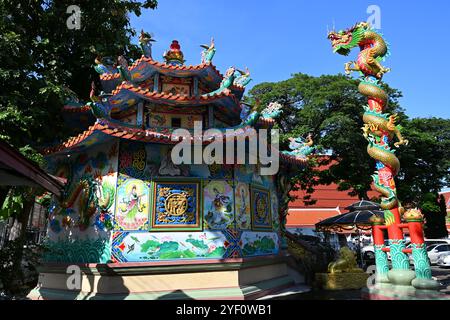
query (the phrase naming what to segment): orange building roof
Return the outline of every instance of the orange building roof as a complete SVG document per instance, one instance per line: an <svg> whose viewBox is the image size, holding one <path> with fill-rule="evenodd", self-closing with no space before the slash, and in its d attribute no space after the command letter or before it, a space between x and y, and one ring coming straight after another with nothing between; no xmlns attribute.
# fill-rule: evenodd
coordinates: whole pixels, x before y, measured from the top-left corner
<svg viewBox="0 0 450 320"><path fill-rule="evenodd" d="M441 192L440 194L444 196L446 204L447 210L447 228L450 232L450 191L445 191L447 192Z"/></svg>
<svg viewBox="0 0 450 320"><path fill-rule="evenodd" d="M314 209L310 209L302 208L304 209L289 208L286 227L291 228L302 228L306 227L309 228L314 228L316 223L326 219L337 215L341 213L338 208L332 208L326 209L322 208Z"/></svg>
<svg viewBox="0 0 450 320"><path fill-rule="evenodd" d="M306 206L303 202L303 197L307 195L306 191L300 190L291 192L291 196L295 196L297 198L289 204L289 208L334 208L338 207L342 209L361 199L356 196L350 196L347 191L338 191L337 188L338 188L337 184L331 184L329 185L320 185L316 187L314 193L311 195L312 199L317 200L315 204L310 206ZM368 196L370 198L380 196L376 191L369 191Z"/></svg>
<svg viewBox="0 0 450 320"><path fill-rule="evenodd" d="M296 198L289 203L289 208L286 227L291 228L298 228L305 227L314 228L315 224L325 219L347 212L346 207L360 200L357 196L350 196L347 191L338 191L338 188L337 184L332 184L328 185L320 185L315 187L315 191L311 195L311 199L317 200L315 204L306 206L303 201L303 197L307 195L305 190L292 191L290 195ZM374 191L369 191L368 194L369 198L378 197L378 193ZM337 162L331 162L330 164L319 168L316 170L325 170Z"/></svg>

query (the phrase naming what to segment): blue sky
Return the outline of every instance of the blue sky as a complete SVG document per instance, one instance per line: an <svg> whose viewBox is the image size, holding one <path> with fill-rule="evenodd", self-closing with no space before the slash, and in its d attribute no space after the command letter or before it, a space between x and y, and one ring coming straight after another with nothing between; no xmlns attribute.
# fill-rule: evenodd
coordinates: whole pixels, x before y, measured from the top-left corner
<svg viewBox="0 0 450 320"><path fill-rule="evenodd" d="M252 73L253 81L249 87L262 82L270 82L288 79L292 73L301 72L317 76L323 74L335 74L343 71L343 63L356 58L356 49L346 58L333 53L326 37L328 24L331 29L334 21L337 30L343 29L368 18L367 9L369 5L378 5L381 10L381 30L391 45L391 55L384 64L393 70L383 80L404 93L401 103L410 117L450 117L450 103L447 94L450 89L450 83L445 81L450 71L450 62L448 58L450 51L450 0L423 1L345 0L336 1L320 0L314 1L292 0L269 1L259 0L160 0L157 10L147 10L139 17L131 17L132 26L138 30L143 29L153 33L158 42L153 46L153 57L159 61L173 39L179 40L188 64L200 64L200 44L208 44L212 35L215 39L217 52L213 62L223 74L231 64L241 69L247 65Z"/></svg>

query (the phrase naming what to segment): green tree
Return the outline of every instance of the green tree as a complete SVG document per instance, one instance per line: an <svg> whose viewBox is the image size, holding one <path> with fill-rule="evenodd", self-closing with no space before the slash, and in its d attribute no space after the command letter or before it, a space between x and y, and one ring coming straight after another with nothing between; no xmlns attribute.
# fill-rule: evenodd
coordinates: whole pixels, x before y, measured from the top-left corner
<svg viewBox="0 0 450 320"><path fill-rule="evenodd" d="M312 161L311 166L297 175L296 179L299 188L308 191L303 200L307 205L316 202L311 195L316 185L336 183L339 190L348 191L350 195L367 199L367 192L371 189L372 180L370 176L375 170L375 162L367 153L367 142L361 134L363 107L368 100L357 91L358 81L341 75L315 77L303 74L294 74L290 79L276 83L263 83L256 86L250 91L251 99L260 99L263 104L274 101L280 102L284 108L283 117L277 120L281 133L281 146L287 148L286 141L288 137L306 136L309 132L313 134L314 140L321 153L330 156L318 157ZM423 201L422 196L427 193L438 193L450 180L450 166L449 162L450 142L450 120L434 118L409 120L400 106L398 100L402 95L399 91L384 84L384 88L391 98L385 112L398 113L404 136L410 141L410 145L401 147L397 151L402 167L397 179L398 195L404 205L417 206ZM329 166L329 170L318 170L318 166Z"/></svg>
<svg viewBox="0 0 450 320"><path fill-rule="evenodd" d="M398 195L403 202L412 206L418 206L423 199L423 195L430 193L436 194L444 188L450 180L450 119L432 118L416 118L402 123L403 127L403 132L409 141L409 145L401 150L398 155L402 168L398 177Z"/></svg>
<svg viewBox="0 0 450 320"><path fill-rule="evenodd" d="M447 214L446 210L445 199L442 195L440 196L435 193L427 193L423 195L419 206L425 218L425 223L424 232L426 237L430 239L434 239L443 238L448 236L448 232L446 226L446 218Z"/></svg>
<svg viewBox="0 0 450 320"><path fill-rule="evenodd" d="M286 138L301 136L305 137L308 133L312 133L316 146L323 152L330 156L318 158L313 168L300 172L296 179L302 189L312 192L315 185L337 183L339 190L348 190L350 194L362 198L366 198L372 181L370 175L374 171L375 163L367 154L367 142L361 134L363 107L368 102L358 91L358 82L343 75L326 75L315 77L300 73L294 75L288 80L276 83L263 83L254 87L249 93L253 99L260 99L263 104L273 101L279 101L284 107L283 117L277 120L281 132L280 143L286 147ZM398 91L385 85L385 89L390 95L390 102L387 111L399 113L400 118L404 118L404 114L398 103L398 99L402 94ZM323 165L329 165L333 162L329 170L321 171L314 168ZM308 194L304 200L307 203L315 203Z"/></svg>

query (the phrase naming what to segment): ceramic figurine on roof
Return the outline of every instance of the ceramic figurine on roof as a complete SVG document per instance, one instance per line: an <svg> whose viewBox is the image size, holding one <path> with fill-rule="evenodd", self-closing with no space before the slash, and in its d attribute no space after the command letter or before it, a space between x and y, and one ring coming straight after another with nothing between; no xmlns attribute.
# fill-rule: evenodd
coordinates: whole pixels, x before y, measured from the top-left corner
<svg viewBox="0 0 450 320"><path fill-rule="evenodd" d="M214 38L211 38L211 42L209 46L207 45L202 45L200 46L204 49L201 54L202 60L201 58L201 63L203 64L207 63L211 63L214 56L216 52L214 40Z"/></svg>
<svg viewBox="0 0 450 320"><path fill-rule="evenodd" d="M266 120L278 118L281 114L283 112L281 103L276 102L271 102L261 113L261 117Z"/></svg>
<svg viewBox="0 0 450 320"><path fill-rule="evenodd" d="M220 93L225 92L225 93L230 92L230 89L233 85L236 78L236 71L235 67L231 66L227 70L222 80L218 89L209 93L205 94L207 96L213 96Z"/></svg>
<svg viewBox="0 0 450 320"><path fill-rule="evenodd" d="M250 72L248 68L246 66L246 71L244 71L237 69L237 75L235 76L234 85L236 85L244 87L248 85L252 80L250 77Z"/></svg>
<svg viewBox="0 0 450 320"><path fill-rule="evenodd" d="M130 81L131 79L131 75L129 70L128 63L124 56L119 56L117 59L117 68L119 72L120 76L123 81Z"/></svg>
<svg viewBox="0 0 450 320"><path fill-rule="evenodd" d="M292 151L283 151L281 152L287 155L291 155L295 157L304 158L310 155L314 152L315 148L313 145L314 144L311 133L306 137L306 141L305 139L301 137L293 138L289 138L290 142L289 147Z"/></svg>
<svg viewBox="0 0 450 320"><path fill-rule="evenodd" d="M148 58L152 58L152 42L153 42L157 41L153 39L151 34L146 32L145 33L142 29L139 38L139 42L141 50L143 55Z"/></svg>
<svg viewBox="0 0 450 320"><path fill-rule="evenodd" d="M94 68L100 75L103 74L107 73L111 73L111 70L106 67L103 63L103 60L101 56L97 56L95 60L96 66L95 64Z"/></svg>
<svg viewBox="0 0 450 320"><path fill-rule="evenodd" d="M177 40L173 40L171 46L170 44L170 49L163 54L163 58L164 58L167 64L174 65L182 65L185 63L184 56L179 43Z"/></svg>
<svg viewBox="0 0 450 320"><path fill-rule="evenodd" d="M276 102L274 103L270 103L267 107L260 111L260 101L256 100L255 104L252 106L244 102L242 106L241 118L242 122L241 125L245 125L254 126L261 120L268 122L273 121L281 115L282 111L282 105Z"/></svg>
<svg viewBox="0 0 450 320"><path fill-rule="evenodd" d="M170 286L175 286L194 298L254 298L265 293L260 288L248 293L243 286L251 285L276 290L294 283L286 271L283 225L287 207L285 202L289 191L286 183L278 183L280 177L288 178L306 163L302 159L283 155L280 162L280 172L263 176L260 163L249 163L250 151L246 147L243 162L238 153L223 153L231 159L226 165L220 158L211 162L215 140L234 139L246 143L246 139L258 142L260 132L271 128L281 112L281 105L273 103L263 109L258 101L248 109L241 101L250 72L240 72L231 66L223 76L210 62L194 66L186 65L178 41L173 41L162 62L154 61L146 50L143 56L128 66L125 56L117 59L117 71L108 69L98 58L100 85L92 84L89 103L76 102L64 107L65 117L73 128L84 119L88 126L79 126L77 134L60 145L47 150L48 171L68 181L63 199L55 199L50 216L48 251L45 257L49 269L43 269L43 281L34 292L36 297L63 298L110 298L124 295L128 298L177 298ZM95 271L91 279L84 275L82 283L95 283L93 288L84 287L76 292L68 291L66 285L66 264L89 264ZM178 162L176 150L180 148L180 141L199 143L200 149L188 149L196 157L201 156L199 162L187 161ZM243 283L242 276L249 267L256 276ZM149 34L141 33L141 45L150 44ZM211 59L215 48L213 42L209 48ZM102 281L108 282L112 286L99 286ZM213 274L204 281L206 271ZM236 259L241 259L242 263L236 267ZM180 130L188 135L180 137ZM278 187L283 186L283 197ZM106 269L121 270L112 273Z"/></svg>
<svg viewBox="0 0 450 320"><path fill-rule="evenodd" d="M97 103L95 102L100 102L100 98L98 97L97 92L98 91L96 85L94 81L92 81L91 84L90 98L92 102Z"/></svg>

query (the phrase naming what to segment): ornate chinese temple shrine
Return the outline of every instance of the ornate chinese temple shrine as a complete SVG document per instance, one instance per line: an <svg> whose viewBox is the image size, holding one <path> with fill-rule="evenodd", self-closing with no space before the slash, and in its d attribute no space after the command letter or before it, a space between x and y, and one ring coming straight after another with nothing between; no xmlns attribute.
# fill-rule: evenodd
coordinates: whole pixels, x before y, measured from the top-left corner
<svg viewBox="0 0 450 320"><path fill-rule="evenodd" d="M101 89L93 85L90 103L79 102L75 96L68 100L63 111L68 124L79 132L61 145L47 150L48 172L68 180L62 198L56 199L50 209L48 249L37 287L29 295L35 299L176 299L180 298L213 299L227 298L252 299L277 292L294 284L286 264L286 243L283 235L291 176L306 163L306 154L311 152L311 140L303 146L302 139L291 142L293 151L280 153L280 169L277 175L260 175L260 164L223 164L219 163L175 164L171 156L172 148L186 138L175 135L175 130L181 128L188 132L194 132L196 122L201 122L204 130L215 128L216 135L223 136L227 129L233 129L234 138L256 139L255 132L273 127L274 119L282 112L280 104L273 103L265 108L250 107L242 102L245 86L251 81L249 72L230 67L223 76L211 62L216 52L214 41L203 47L200 65L186 66L180 43L174 39L160 63L152 58L152 37L143 31L139 39L143 55L133 63L121 56L116 59L97 56L94 68L99 73ZM201 141L200 146L207 149L210 139ZM77 285L76 270L81 270L81 279Z"/></svg>

